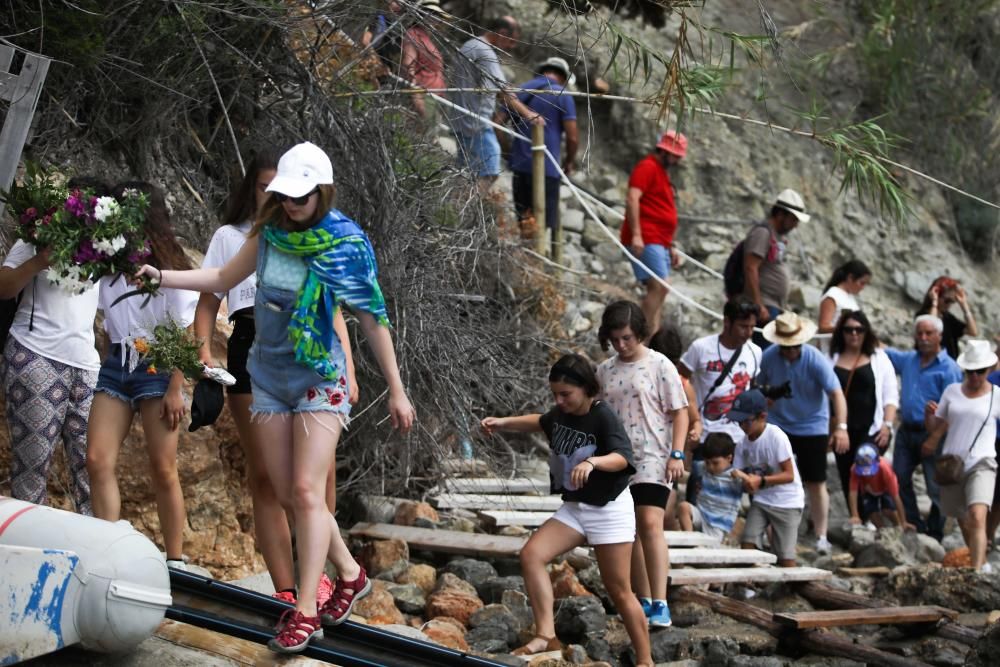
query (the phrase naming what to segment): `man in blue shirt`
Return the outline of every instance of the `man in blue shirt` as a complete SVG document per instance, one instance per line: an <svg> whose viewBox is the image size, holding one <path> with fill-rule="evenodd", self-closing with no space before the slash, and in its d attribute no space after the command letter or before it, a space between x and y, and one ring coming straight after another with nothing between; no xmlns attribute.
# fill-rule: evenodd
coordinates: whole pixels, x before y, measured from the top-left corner
<svg viewBox="0 0 1000 667"><path fill-rule="evenodd" d="M938 540L942 539L945 518L940 513L939 488L934 479L934 463L937 455L923 458L919 452L928 435L924 422L925 410L934 411L944 390L948 385L963 381L962 370L941 346L943 325L940 318L930 315L921 315L915 319L915 338L916 350L903 351L890 348L886 351L896 371L900 375L901 403L899 413L902 422L898 430L893 456L893 468L899 480L900 494L908 521ZM922 466L925 482L932 506L926 522L921 519L912 482L913 473L918 464Z"/></svg>
<svg viewBox="0 0 1000 667"><path fill-rule="evenodd" d="M789 394L778 399L772 391L769 397L773 402L768 412L768 422L778 426L789 438L803 485L809 501L810 514L817 539L816 548L819 553L829 553L832 547L827 538L829 499L827 484L827 450L831 445L839 454L849 450L846 400L830 360L815 347L804 344L816 334L816 324L791 312L783 312L763 328L763 338L774 344L763 352L757 387L766 385L776 388L787 383ZM830 434L830 402L834 406L835 428Z"/></svg>
<svg viewBox="0 0 1000 667"><path fill-rule="evenodd" d="M547 148L556 160L560 160L561 153L562 135L566 137L565 157L561 161L563 170L569 175L575 167L575 160L578 144L578 131L575 104L572 96L562 94L574 79L567 62L563 58L551 57L539 65L538 76L522 84L520 88L527 90L548 90L552 93L517 93L517 99L530 110L543 116L545 120L544 142ZM514 204L519 219L523 219L532 208L532 154L530 142L514 138L511 147L509 165L513 173L512 187ZM545 210L546 224L551 230L556 227L559 216L559 199L560 177L555 165L546 157L545 168ZM520 134L531 138L531 127L523 121L523 116L513 114L513 128Z"/></svg>

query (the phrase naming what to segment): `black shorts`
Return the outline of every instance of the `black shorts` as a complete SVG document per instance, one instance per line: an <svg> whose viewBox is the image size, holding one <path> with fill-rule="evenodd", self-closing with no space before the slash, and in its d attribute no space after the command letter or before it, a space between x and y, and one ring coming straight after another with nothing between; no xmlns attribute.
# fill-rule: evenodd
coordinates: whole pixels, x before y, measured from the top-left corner
<svg viewBox="0 0 1000 667"><path fill-rule="evenodd" d="M827 462L826 458L829 439L828 435L806 436L798 436L788 434L800 476L803 482L825 482L827 478Z"/></svg>
<svg viewBox="0 0 1000 667"><path fill-rule="evenodd" d="M247 368L248 354L255 337L255 321L252 314L252 309L243 309L235 314L233 321L233 332L228 341L227 360L228 371L235 377L236 381L234 385L227 387L228 394L252 394L250 378Z"/></svg>
<svg viewBox="0 0 1000 667"><path fill-rule="evenodd" d="M653 506L665 509L668 501L671 489L665 485L650 483L638 483L630 486L630 490L633 500L635 506Z"/></svg>

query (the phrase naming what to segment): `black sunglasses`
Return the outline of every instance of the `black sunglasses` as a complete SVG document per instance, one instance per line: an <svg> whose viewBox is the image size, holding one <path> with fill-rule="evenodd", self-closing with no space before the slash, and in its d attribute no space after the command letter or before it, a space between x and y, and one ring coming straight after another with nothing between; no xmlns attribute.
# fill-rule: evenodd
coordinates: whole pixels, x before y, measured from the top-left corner
<svg viewBox="0 0 1000 667"><path fill-rule="evenodd" d="M979 375L983 375L987 373L992 369L989 368L982 368L978 369L970 369L966 370L967 373L972 374Z"/></svg>
<svg viewBox="0 0 1000 667"><path fill-rule="evenodd" d="M294 205L301 206L306 204L312 196L318 192L318 187L302 196L298 197L291 197L282 193L276 192L271 193L276 201L283 204L285 201L290 200Z"/></svg>
<svg viewBox="0 0 1000 667"><path fill-rule="evenodd" d="M842 328L842 332L849 334L863 334L868 330L864 327L860 326L846 326Z"/></svg>

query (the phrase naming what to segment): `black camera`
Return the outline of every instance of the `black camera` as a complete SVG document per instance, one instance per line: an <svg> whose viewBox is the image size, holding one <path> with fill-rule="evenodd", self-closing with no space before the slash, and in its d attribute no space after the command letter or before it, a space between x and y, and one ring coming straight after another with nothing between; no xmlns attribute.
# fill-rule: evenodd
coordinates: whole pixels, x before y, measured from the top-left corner
<svg viewBox="0 0 1000 667"><path fill-rule="evenodd" d="M755 385L754 388L758 390L769 400L777 400L792 397L792 391L789 380L779 385Z"/></svg>

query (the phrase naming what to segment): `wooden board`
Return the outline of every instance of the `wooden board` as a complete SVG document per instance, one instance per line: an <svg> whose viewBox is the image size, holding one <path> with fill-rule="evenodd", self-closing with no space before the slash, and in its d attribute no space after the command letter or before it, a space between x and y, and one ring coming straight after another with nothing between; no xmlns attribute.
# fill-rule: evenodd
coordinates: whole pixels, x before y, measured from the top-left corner
<svg viewBox="0 0 1000 667"><path fill-rule="evenodd" d="M885 566L873 566L869 567L842 567L837 569L837 573L842 576L889 576L891 569Z"/></svg>
<svg viewBox="0 0 1000 667"><path fill-rule="evenodd" d="M957 619L957 612L936 606L905 606L903 607L892 607L787 613L774 613L774 620L783 625L797 629L839 627L843 626L918 623L936 623L944 618Z"/></svg>
<svg viewBox="0 0 1000 667"><path fill-rule="evenodd" d="M548 495L550 490L549 481L524 477L505 479L494 477L480 477L478 478L449 478L444 480L442 484L445 492L465 494L465 493L482 494L541 494Z"/></svg>
<svg viewBox="0 0 1000 667"><path fill-rule="evenodd" d="M433 551L483 557L502 557L516 555L522 548L527 538L512 536L502 536L401 526L385 524L359 523L350 528L349 535L377 539L398 539L407 542L411 549L423 549Z"/></svg>
<svg viewBox="0 0 1000 667"><path fill-rule="evenodd" d="M669 583L674 586L694 584L772 582L818 581L831 578L834 574L830 571L808 567L795 567L791 568L771 567L749 567L747 568L672 568L669 577Z"/></svg>
<svg viewBox="0 0 1000 667"><path fill-rule="evenodd" d="M280 656L271 651L264 645L249 641L232 637L172 620L163 620L156 632L155 636L168 642L225 658L242 665L278 665L294 667L318 667L330 663L300 656Z"/></svg>
<svg viewBox="0 0 1000 667"><path fill-rule="evenodd" d="M564 503L559 496L518 496L479 494L467 494L449 493L436 495L430 499L439 509L459 508L471 510L499 510L542 511L554 512Z"/></svg>
<svg viewBox="0 0 1000 667"><path fill-rule="evenodd" d="M694 547L690 548L670 550L669 561L672 566L681 565L768 565L776 563L777 559L775 555L770 553L753 549Z"/></svg>

